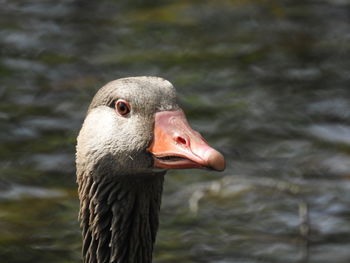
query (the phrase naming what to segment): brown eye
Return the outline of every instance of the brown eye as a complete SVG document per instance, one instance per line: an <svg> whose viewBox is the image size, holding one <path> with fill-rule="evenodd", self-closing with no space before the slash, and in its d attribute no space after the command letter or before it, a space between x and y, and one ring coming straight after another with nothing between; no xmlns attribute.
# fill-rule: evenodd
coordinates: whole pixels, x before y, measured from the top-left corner
<svg viewBox="0 0 350 263"><path fill-rule="evenodd" d="M129 103L124 100L120 99L116 101L115 106L116 111L122 116L124 116L128 115L130 111L130 107Z"/></svg>

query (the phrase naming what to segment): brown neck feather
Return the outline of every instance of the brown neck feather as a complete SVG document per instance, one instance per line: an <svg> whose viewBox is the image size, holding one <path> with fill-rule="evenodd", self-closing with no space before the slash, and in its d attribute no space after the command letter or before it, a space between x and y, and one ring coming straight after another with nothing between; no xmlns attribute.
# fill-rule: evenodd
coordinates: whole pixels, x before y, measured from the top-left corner
<svg viewBox="0 0 350 263"><path fill-rule="evenodd" d="M164 175L156 174L141 176L134 176L130 179L120 179L124 177L115 177L118 179L105 179L97 180L92 172L78 175L80 206L80 211L79 216L81 224L83 240L83 258L84 263L151 263L152 259L152 253L158 227L158 221Z"/></svg>

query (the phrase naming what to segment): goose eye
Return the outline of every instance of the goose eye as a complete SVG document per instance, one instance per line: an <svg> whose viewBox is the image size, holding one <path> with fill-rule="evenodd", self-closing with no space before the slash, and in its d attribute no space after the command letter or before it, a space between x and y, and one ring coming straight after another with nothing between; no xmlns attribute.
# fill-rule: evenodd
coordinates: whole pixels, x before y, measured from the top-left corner
<svg viewBox="0 0 350 263"><path fill-rule="evenodd" d="M124 100L120 99L116 101L115 106L116 111L122 116L127 116L130 111L130 107L129 103Z"/></svg>

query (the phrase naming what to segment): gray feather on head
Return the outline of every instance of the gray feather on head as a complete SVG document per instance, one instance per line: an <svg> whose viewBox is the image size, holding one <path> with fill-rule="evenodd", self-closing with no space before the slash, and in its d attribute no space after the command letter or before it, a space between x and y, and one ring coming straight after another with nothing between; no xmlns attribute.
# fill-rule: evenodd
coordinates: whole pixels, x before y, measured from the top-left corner
<svg viewBox="0 0 350 263"><path fill-rule="evenodd" d="M91 171L98 161L105 157L106 162L100 162L99 169L102 170L106 169L113 170L113 174L137 173L140 169L152 171L152 157L145 151L149 145L153 135L154 115L156 111L165 110L174 110L179 108L176 102L176 91L172 84L167 80L157 77L131 77L116 80L109 82L98 91L94 97L90 105L84 122L79 134L77 141L77 152L76 161L78 175L82 171L90 170ZM119 99L123 99L129 103L130 107L130 114L126 117L116 114L114 106L114 102Z"/></svg>

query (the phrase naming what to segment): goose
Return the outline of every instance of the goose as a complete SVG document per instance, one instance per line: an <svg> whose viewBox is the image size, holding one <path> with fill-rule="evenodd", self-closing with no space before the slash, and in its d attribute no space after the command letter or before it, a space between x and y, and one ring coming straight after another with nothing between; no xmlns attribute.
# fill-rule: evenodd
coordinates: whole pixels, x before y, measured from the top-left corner
<svg viewBox="0 0 350 263"><path fill-rule="evenodd" d="M168 169L185 169L192 168L222 171L225 167L225 161L223 155L208 145L201 135L190 127L182 110L177 104L175 89L171 83L163 78L142 76L118 79L110 82L98 90L92 100L77 139L76 154L76 166L78 189L80 204L79 218L83 239L82 251L83 263L151 263L154 244L159 223L159 215L164 176Z"/></svg>

